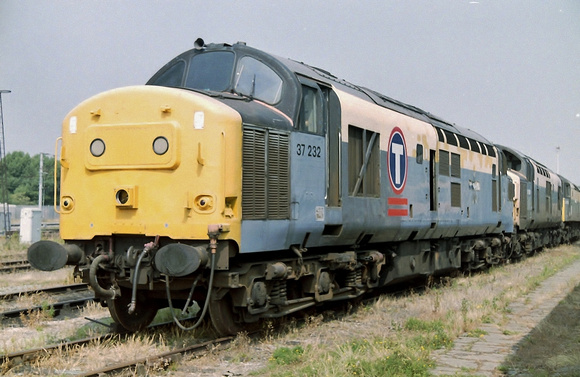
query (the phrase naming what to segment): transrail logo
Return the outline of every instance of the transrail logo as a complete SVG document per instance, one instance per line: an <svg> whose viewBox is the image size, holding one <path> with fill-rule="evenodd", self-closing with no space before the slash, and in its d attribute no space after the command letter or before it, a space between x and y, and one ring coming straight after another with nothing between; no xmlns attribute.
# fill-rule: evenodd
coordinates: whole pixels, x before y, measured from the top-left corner
<svg viewBox="0 0 580 377"><path fill-rule="evenodd" d="M406 183L408 166L407 165L407 152L405 140L402 130L396 126L392 131L389 140L388 147L387 162L389 178L391 186L396 195L400 195L403 191Z"/></svg>

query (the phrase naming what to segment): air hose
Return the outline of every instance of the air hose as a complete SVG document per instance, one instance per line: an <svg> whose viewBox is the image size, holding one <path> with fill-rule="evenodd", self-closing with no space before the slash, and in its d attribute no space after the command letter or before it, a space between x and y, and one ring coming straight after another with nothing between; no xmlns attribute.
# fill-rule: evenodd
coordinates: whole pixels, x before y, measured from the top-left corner
<svg viewBox="0 0 580 377"><path fill-rule="evenodd" d="M133 314L136 308L137 285L139 280L140 269L140 265L143 258L148 254L148 250L144 250L139 256L139 257L136 263L133 282L132 287L132 292L131 301L128 307L128 312L129 314Z"/></svg>
<svg viewBox="0 0 580 377"><path fill-rule="evenodd" d="M89 281L91 286L95 292L97 296L102 296L106 298L114 299L116 297L116 293L114 288L106 289L100 286L97 280L96 274L99 267L99 264L110 259L108 255L98 255L93 261L90 266L89 273Z"/></svg>
<svg viewBox="0 0 580 377"><path fill-rule="evenodd" d="M143 251L140 255L136 263L133 282L132 287L132 292L131 301L128 307L128 313L133 314L136 308L137 285L139 281L140 267L143 258L148 255L150 250L157 249L159 240L159 235L157 235L154 242L150 242L144 245Z"/></svg>
<svg viewBox="0 0 580 377"><path fill-rule="evenodd" d="M190 327L185 327L179 320L176 316L174 310L172 303L170 292L169 280L169 276L166 276L166 293L168 300L169 307L174 321L180 329L185 331L189 331L199 327L208 309L212 291L213 281L215 269L215 253L212 253L211 261L211 265L210 278L208 288L208 292L205 303L200 316L198 320L195 324ZM189 297L193 295L193 291L197 283L198 279L196 279L193 284ZM184 309L185 312L185 306Z"/></svg>

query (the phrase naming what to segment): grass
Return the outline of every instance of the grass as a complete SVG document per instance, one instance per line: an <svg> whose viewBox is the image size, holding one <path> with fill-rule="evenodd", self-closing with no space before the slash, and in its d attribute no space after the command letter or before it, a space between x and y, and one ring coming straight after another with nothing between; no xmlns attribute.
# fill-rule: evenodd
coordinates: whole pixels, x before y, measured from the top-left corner
<svg viewBox="0 0 580 377"><path fill-rule="evenodd" d="M328 350L322 354L316 351L313 346L309 346L306 351L300 346L296 346L292 349L285 347L278 348L273 352L267 372L272 376L280 377L287 376L394 376L427 376L432 364L425 346L437 344L429 341L424 342L422 335L416 335L403 343L398 336L393 339L379 338L370 340L364 339L355 339L337 346L335 349ZM278 365L291 365L291 368L280 369ZM313 354L317 355L315 363L312 359Z"/></svg>
<svg viewBox="0 0 580 377"><path fill-rule="evenodd" d="M9 293L13 292L37 289L44 287L63 285L74 283L73 271L74 267L66 267L56 271L48 272L33 270L22 272L6 274L0 274L0 293Z"/></svg>
<svg viewBox="0 0 580 377"><path fill-rule="evenodd" d="M444 281L442 285L427 289L426 293L420 295L412 293L405 297L384 297L375 304L358 308L353 315L341 321L321 322L291 328L278 339L265 339L266 346L271 350L264 367L255 369L253 375L280 377L293 376L429 376L434 365L433 352L450 348L454 339L463 334L475 337L486 336L485 332L478 327L483 323L495 323L501 326L506 320L511 302L535 289L540 283L580 257L580 246L559 247L513 265L497 267L481 274ZM288 342L296 343L289 348ZM235 354L235 347L230 350ZM466 370L465 375L472 375Z"/></svg>
<svg viewBox="0 0 580 377"><path fill-rule="evenodd" d="M280 365L287 365L294 364L300 362L304 354L304 349L300 346L296 346L292 348L285 347L277 348L273 353L270 359L273 364Z"/></svg>
<svg viewBox="0 0 580 377"><path fill-rule="evenodd" d="M28 245L22 244L19 241L17 235L9 238L4 237L0 237L0 263L5 261L22 260L26 258L26 252Z"/></svg>
<svg viewBox="0 0 580 377"><path fill-rule="evenodd" d="M272 331L272 322L265 322L268 332L259 343L252 342L245 334L240 334L225 352L212 347L203 358L184 358L179 366L163 363L148 367L147 371L153 375L163 375L169 369L191 372L195 371L196 375L219 375L228 370L235 371L244 370L244 375L283 377L290 376L429 376L434 365L433 352L443 352L452 346L455 338L466 333L474 337L485 336L485 331L481 330L481 323L495 323L501 326L509 313L509 304L537 287L540 283L580 257L580 245L556 248L516 264L491 269L484 273L453 279L443 279L440 284L430 287L423 294L411 293L403 297L383 297L373 304L355 308L352 315L333 321L325 321L323 317L334 317L330 312L308 318L303 324L289 319L283 332ZM52 370L86 370L91 368L78 366L90 359L94 368L120 360L132 358L162 351L171 347L182 346L194 339L208 336L207 327L191 333L185 333L176 329L161 336L143 333L122 344L116 340L84 347L62 357L53 357L43 360L43 366ZM57 321L45 321L42 326L29 329L30 339L39 344L40 340L54 337L53 327ZM71 334L77 337L97 330L100 326L78 322L69 329L59 330L59 334ZM543 363L563 371L576 356L562 353ZM91 308L95 313L86 316L108 319L107 309ZM161 312L157 321L168 317L168 312ZM7 338L3 336L0 347L6 349ZM30 340L27 346L13 347L19 349L32 346ZM509 367L517 368L515 359ZM466 369L464 376L471 375Z"/></svg>
<svg viewBox="0 0 580 377"><path fill-rule="evenodd" d="M0 237L0 250L2 253L9 252L23 252L27 250L28 245L20 243L18 234L8 237L4 236Z"/></svg>
<svg viewBox="0 0 580 377"><path fill-rule="evenodd" d="M51 320L55 315L55 311L52 305L48 301L44 301L39 305L40 309L29 312L25 314L21 313L20 320L24 326L38 328L39 330L42 329L42 323Z"/></svg>

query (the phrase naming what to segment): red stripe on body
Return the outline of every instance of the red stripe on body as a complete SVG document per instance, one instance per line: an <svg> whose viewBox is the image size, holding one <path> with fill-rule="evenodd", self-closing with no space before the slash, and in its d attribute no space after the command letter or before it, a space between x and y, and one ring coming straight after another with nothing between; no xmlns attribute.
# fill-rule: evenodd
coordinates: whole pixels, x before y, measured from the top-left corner
<svg viewBox="0 0 580 377"><path fill-rule="evenodd" d="M388 216L408 216L408 210L406 209L388 209Z"/></svg>
<svg viewBox="0 0 580 377"><path fill-rule="evenodd" d="M389 197L388 200L388 205L407 205L408 203L408 199L404 198L393 197Z"/></svg>

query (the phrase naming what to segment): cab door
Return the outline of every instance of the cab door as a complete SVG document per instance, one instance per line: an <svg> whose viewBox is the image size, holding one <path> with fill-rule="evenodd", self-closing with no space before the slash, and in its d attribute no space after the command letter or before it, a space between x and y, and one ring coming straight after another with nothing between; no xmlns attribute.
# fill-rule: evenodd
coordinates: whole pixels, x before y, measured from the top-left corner
<svg viewBox="0 0 580 377"><path fill-rule="evenodd" d="M327 117L325 110L325 98L321 88L317 82L299 76L302 91L300 111L295 127L295 131L291 135L290 160L291 164L291 222L288 235L290 245L298 244L305 247L317 245L317 239L322 233L324 225L327 190L327 165L326 161L327 151L326 133Z"/></svg>

